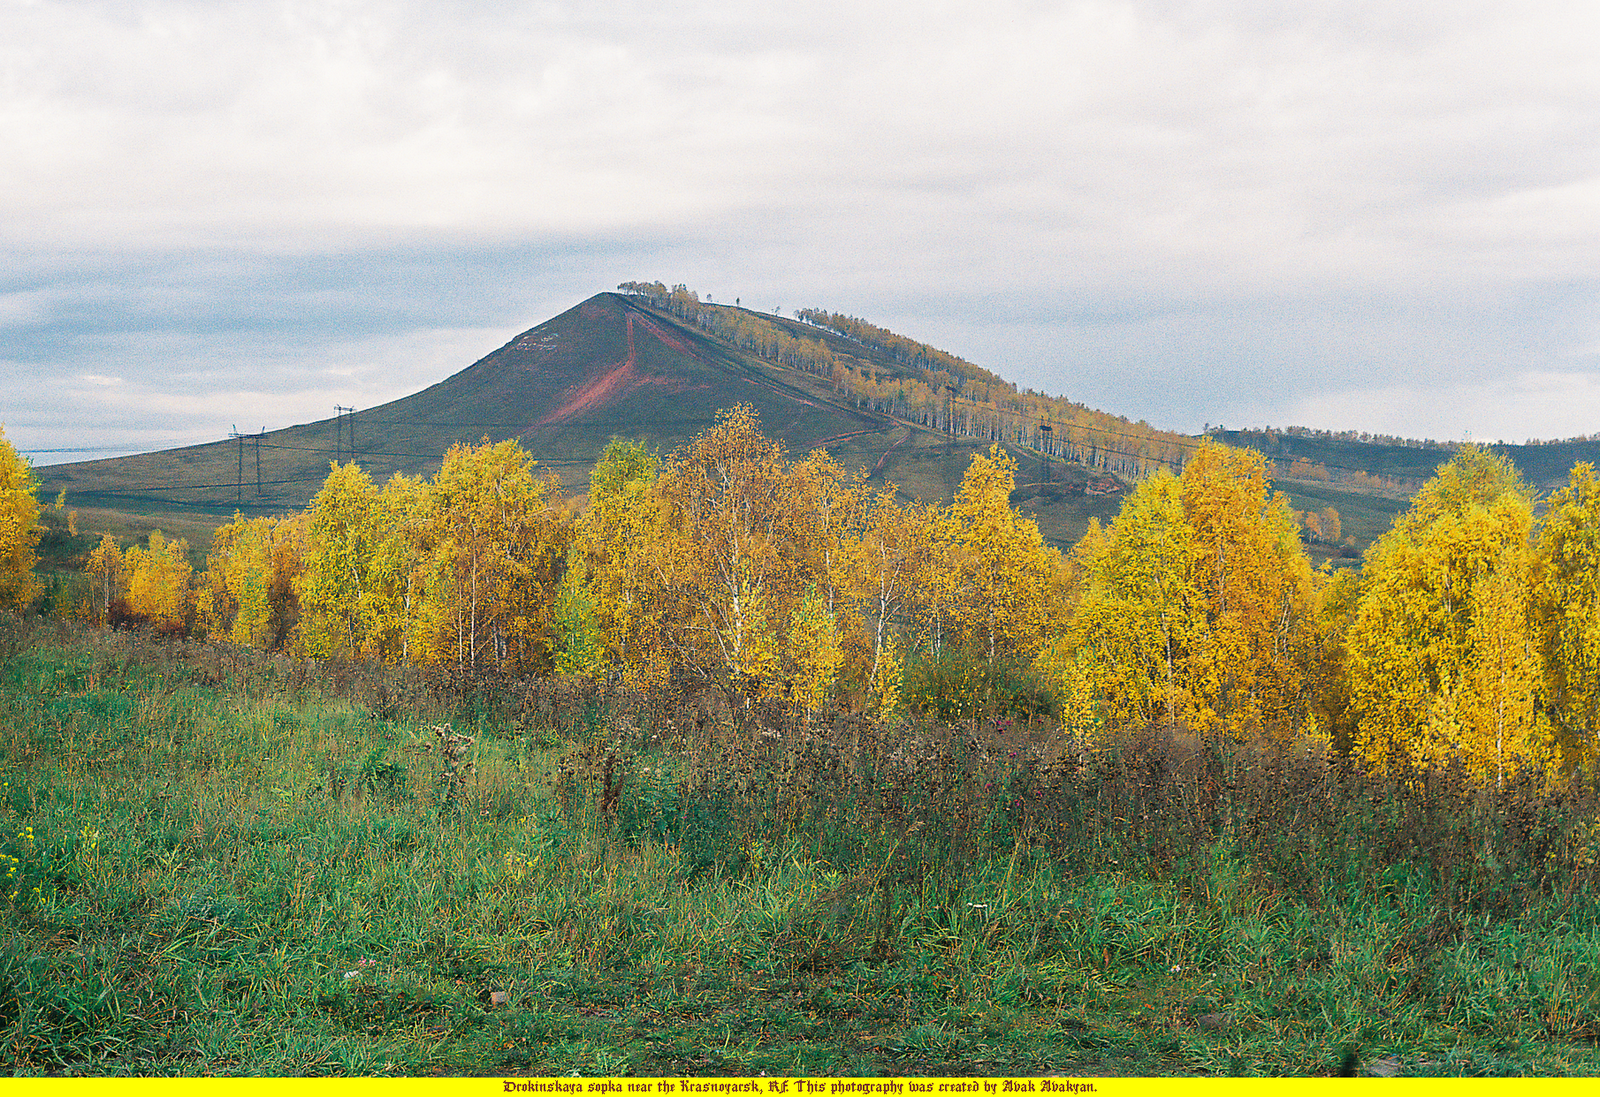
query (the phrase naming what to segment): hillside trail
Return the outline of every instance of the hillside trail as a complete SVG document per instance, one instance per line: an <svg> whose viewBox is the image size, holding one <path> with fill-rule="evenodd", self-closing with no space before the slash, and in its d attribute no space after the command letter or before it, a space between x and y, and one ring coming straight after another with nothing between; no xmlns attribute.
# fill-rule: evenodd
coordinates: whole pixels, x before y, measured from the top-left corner
<svg viewBox="0 0 1600 1097"><path fill-rule="evenodd" d="M877 433L880 428L867 428L858 430L846 432L820 439L812 444L812 448L825 448L837 442L867 434Z"/></svg>
<svg viewBox="0 0 1600 1097"><path fill-rule="evenodd" d="M901 438L890 446L880 457L873 468L872 473L877 474L882 468L885 462L892 453L911 438L913 432L911 426L905 426Z"/></svg>

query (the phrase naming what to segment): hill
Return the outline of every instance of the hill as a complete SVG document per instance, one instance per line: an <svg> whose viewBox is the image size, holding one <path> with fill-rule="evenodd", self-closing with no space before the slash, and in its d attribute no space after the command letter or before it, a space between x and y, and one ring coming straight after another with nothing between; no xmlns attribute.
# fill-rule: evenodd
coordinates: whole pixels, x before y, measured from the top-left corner
<svg viewBox="0 0 1600 1097"><path fill-rule="evenodd" d="M408 397L340 417L207 444L133 456L50 466L38 470L44 498L66 490L84 528L137 537L155 526L187 537L202 551L214 526L234 513L281 513L303 507L325 479L330 461L355 459L379 482L396 473L432 475L452 444L515 438L573 495L585 493L590 470L612 436L637 438L668 452L712 424L719 409L746 402L759 410L764 430L797 454L824 446L847 468L866 469L875 483L894 483L907 498L950 499L973 453L998 440L1020 464L1015 504L1035 514L1047 539L1063 548L1078 540L1092 515L1107 520L1117 512L1126 486L1157 466L1180 467L1197 440L1016 386L953 355L855 318L821 309L800 309L796 320L702 300L689 289L657 283L623 283L529 330L460 372ZM1221 441L1262 451L1297 510L1338 510L1351 558L1385 530L1411 494L1451 453L1450 446L1305 430L1223 430L1213 432ZM1578 459L1600 462L1600 441L1502 447L1534 485L1551 488Z"/></svg>
<svg viewBox="0 0 1600 1097"><path fill-rule="evenodd" d="M612 436L632 437L668 452L714 422L717 410L746 402L759 410L765 431L799 454L823 446L848 468L869 469L871 481L895 483L908 497L950 498L973 453L991 440L959 435L866 405L827 377L762 357L760 347L743 348L637 295L602 293L520 335L467 368L409 397L347 415L240 438L133 456L49 466L38 470L42 497L65 491L87 525L136 532L155 524L188 532L193 540L234 513L279 513L303 507L325 478L330 460L355 460L379 482L395 473L432 474L452 444L515 438L573 495L586 491L589 472ZM1082 533L1091 514L1115 514L1120 482L1057 457L1047 469L1041 452L1013 444L1008 447L1019 462L1019 503L1038 511L1041 525L1053 542L1069 543ZM913 373L839 333L726 306L713 307L732 320L831 348L840 360L885 379Z"/></svg>
<svg viewBox="0 0 1600 1097"><path fill-rule="evenodd" d="M1358 492L1408 495L1434 474L1438 466L1449 460L1457 447L1446 443L1367 439L1351 433L1339 434L1294 428L1281 431L1216 429L1212 436L1229 444L1258 450L1287 471L1297 460L1325 468L1329 481ZM1564 484L1572 467L1582 461L1600 466L1600 439L1528 443L1523 445L1496 443L1487 447L1510 458L1531 486L1544 492Z"/></svg>

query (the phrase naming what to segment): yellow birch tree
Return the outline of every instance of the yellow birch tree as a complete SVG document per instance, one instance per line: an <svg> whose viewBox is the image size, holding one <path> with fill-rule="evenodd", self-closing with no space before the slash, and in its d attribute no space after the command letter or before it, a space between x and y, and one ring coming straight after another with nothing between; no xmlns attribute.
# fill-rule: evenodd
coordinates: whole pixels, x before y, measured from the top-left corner
<svg viewBox="0 0 1600 1097"><path fill-rule="evenodd" d="M130 614L160 631L177 633L185 630L192 602L191 587L192 567L188 560L188 542L181 538L168 541L158 529L149 534L147 547L131 546L124 555L123 571L127 581L127 601Z"/></svg>
<svg viewBox="0 0 1600 1097"><path fill-rule="evenodd" d="M933 559L935 515L921 503L901 504L891 486L870 500L864 526L859 533L841 538L846 587L868 634L871 647L872 670L866 684L868 693L882 706L891 695L898 704L902 663L893 642L894 623L903 620L936 584ZM882 679L885 672L893 674L893 683Z"/></svg>
<svg viewBox="0 0 1600 1097"><path fill-rule="evenodd" d="M113 607L122 599L124 590L123 553L110 533L105 533L86 561L85 572L91 578L90 609L92 623L104 627L111 623Z"/></svg>
<svg viewBox="0 0 1600 1097"><path fill-rule="evenodd" d="M430 486L424 479L396 473L379 489L375 509L376 521L375 538L367 571L367 605L372 649L388 662L411 662L417 647L416 636L423 620L427 562L434 548L433 498Z"/></svg>
<svg viewBox="0 0 1600 1097"><path fill-rule="evenodd" d="M216 529L197 606L199 625L212 637L270 650L281 650L291 645L291 636L299 617L295 583L302 569L304 516L245 518L238 514L233 521Z"/></svg>
<svg viewBox="0 0 1600 1097"><path fill-rule="evenodd" d="M844 654L833 612L813 584L791 614L787 638L788 660L792 668L790 696L796 707L809 716L822 711L828 700Z"/></svg>
<svg viewBox="0 0 1600 1097"><path fill-rule="evenodd" d="M592 593L596 623L610 660L620 667L624 682L635 687L646 687L664 682L668 669L667 644L663 636L660 554L669 549L662 503L656 488L660 460L641 442L613 438L591 475L588 510L579 522L575 537L587 560L588 590Z"/></svg>
<svg viewBox="0 0 1600 1097"><path fill-rule="evenodd" d="M1543 672L1544 698L1565 769L1594 763L1597 756L1597 739L1600 735L1600 482L1592 465L1581 462L1570 471L1568 483L1549 498L1535 556L1532 605L1533 624Z"/></svg>
<svg viewBox="0 0 1600 1097"><path fill-rule="evenodd" d="M330 474L307 510L304 567L296 585L301 610L300 641L306 652L314 657L379 658L383 656L376 619L381 606L371 570L383 531L377 491L369 476L353 462L331 466Z"/></svg>
<svg viewBox="0 0 1600 1097"><path fill-rule="evenodd" d="M36 547L40 538L37 483L27 459L15 450L0 427L0 608L26 609L37 592L37 583L33 573L36 562Z"/></svg>
<svg viewBox="0 0 1600 1097"><path fill-rule="evenodd" d="M1180 476L1183 513L1192 532L1190 577L1199 594L1203 623L1193 638L1187 684L1195 700L1195 717L1201 724L1215 724L1238 736L1260 730L1281 738L1291 737L1303 724L1308 705L1304 690L1304 671L1312 632L1315 578L1285 496L1269 489L1265 459L1256 451L1235 449L1204 440Z"/></svg>
<svg viewBox="0 0 1600 1097"><path fill-rule="evenodd" d="M553 480L534 477L532 458L513 440L490 444L487 439L477 447L452 447L429 490L429 539L432 545L427 602L418 622L423 638L418 655L423 661L450 662L462 669L496 668L526 670L549 665L549 613L555 566L564 551L561 525L555 512Z"/></svg>
<svg viewBox="0 0 1600 1097"><path fill-rule="evenodd" d="M1460 764L1485 782L1526 764L1544 764L1550 749L1534 703L1538 676L1524 610L1530 562L1531 494L1508 459L1477 447L1465 447L1416 494L1411 507L1367 553L1360 598L1348 641L1351 707L1356 719L1355 751L1369 763L1382 768Z"/></svg>
<svg viewBox="0 0 1600 1097"><path fill-rule="evenodd" d="M754 408L742 405L719 414L718 422L669 459L658 481L665 522L654 566L664 603L663 632L679 665L713 682L730 697L775 693L782 668L774 622L787 620L787 603L799 564L786 549L796 518L783 446L761 435Z"/></svg>
<svg viewBox="0 0 1600 1097"><path fill-rule="evenodd" d="M986 455L975 453L946 516L943 533L950 545L960 584L953 624L967 646L991 662L1001 655L1013 655L1031 661L1040 653L1053 618L1059 610L1063 564L1059 552L1045 543L1036 522L1015 512L1009 498L1015 487L1016 462L996 443Z"/></svg>
<svg viewBox="0 0 1600 1097"><path fill-rule="evenodd" d="M1191 686L1191 653L1203 622L1203 597L1193 580L1193 535L1182 506L1182 485L1174 475L1161 469L1136 487L1107 531L1092 527L1077 553L1086 574L1085 590L1068 630L1040 663L1060 683L1070 722L1085 730L1108 726L1138 726L1159 719L1192 718L1194 702Z"/></svg>
<svg viewBox="0 0 1600 1097"><path fill-rule="evenodd" d="M553 664L558 673L596 680L604 677L607 665L605 645L602 639L593 598L589 591L583 554L575 544L568 552L565 572L556 590L553 609Z"/></svg>

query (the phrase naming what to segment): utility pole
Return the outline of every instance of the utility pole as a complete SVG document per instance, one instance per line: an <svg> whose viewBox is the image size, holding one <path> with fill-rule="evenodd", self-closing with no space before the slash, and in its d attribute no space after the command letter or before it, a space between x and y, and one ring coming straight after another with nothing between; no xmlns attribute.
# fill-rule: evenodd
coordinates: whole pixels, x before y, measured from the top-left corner
<svg viewBox="0 0 1600 1097"><path fill-rule="evenodd" d="M236 423L228 436L238 442L236 466L236 507L242 502L243 464L244 441L249 438L254 442L256 473L256 496L262 495L262 479L260 449L260 443L266 432L264 424L259 433L249 434L238 432Z"/></svg>
<svg viewBox="0 0 1600 1097"><path fill-rule="evenodd" d="M355 451L355 408L335 405L334 409L336 413L336 463L342 455L341 443L343 439L345 415L349 415L349 440L350 460L354 461Z"/></svg>
<svg viewBox="0 0 1600 1097"><path fill-rule="evenodd" d="M237 426L235 423L230 433L230 437L237 440L238 444L237 457L236 486L236 507L240 504L242 497L243 444L246 436L237 430Z"/></svg>
<svg viewBox="0 0 1600 1097"><path fill-rule="evenodd" d="M1047 485L1050 481L1050 466L1051 446L1053 427L1050 423L1042 423L1039 428L1043 436L1042 448L1044 455L1043 467L1044 471L1044 481Z"/></svg>

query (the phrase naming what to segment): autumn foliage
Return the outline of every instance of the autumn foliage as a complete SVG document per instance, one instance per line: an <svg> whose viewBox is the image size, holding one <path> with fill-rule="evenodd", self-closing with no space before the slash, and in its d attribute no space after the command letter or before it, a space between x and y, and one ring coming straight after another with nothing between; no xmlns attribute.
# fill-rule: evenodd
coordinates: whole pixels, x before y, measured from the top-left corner
<svg viewBox="0 0 1600 1097"><path fill-rule="evenodd" d="M13 448L0 429L0 608L25 608L33 596L35 581L32 573L35 550L40 535L37 484L27 460Z"/></svg>
<svg viewBox="0 0 1600 1097"><path fill-rule="evenodd" d="M1550 760L1546 720L1538 702L1539 671L1527 615L1530 587L1532 498L1508 460L1470 448L1448 463L1417 495L1412 506L1368 554L1361 595L1349 635L1351 697L1357 717L1355 748L1367 759L1379 765L1456 762L1502 781L1507 770Z"/></svg>
<svg viewBox="0 0 1600 1097"><path fill-rule="evenodd" d="M1162 718L1241 735L1262 732L1280 739L1292 737L1306 725L1305 646L1317 586L1283 495L1270 492L1261 456L1207 442L1179 476L1159 472L1134 489L1117 520L1104 533L1094 528L1076 554L1086 577L1083 598L1071 623L1046 658L1072 697L1079 719L1093 725L1143 723Z"/></svg>
<svg viewBox="0 0 1600 1097"><path fill-rule="evenodd" d="M1010 708L1055 714L1068 735L1152 725L1343 752L1369 768L1404 773L1449 766L1489 783L1594 764L1600 686L1600 481L1582 464L1537 520L1535 498L1506 459L1468 446L1442 467L1356 570L1312 569L1301 536L1338 536L1337 514L1297 514L1271 483L1261 455L1205 441L1177 474L1160 467L1133 487L1117 517L1063 556L1011 502L1016 465L999 444L975 455L951 504L912 503L818 451L796 458L762 432L753 408L735 407L680 450L663 457L630 440L614 439L594 471L586 508L579 515L513 440L452 449L432 481L398 476L378 487L354 464L336 465L303 515L236 519L218 529L204 575L191 580L185 543L160 537L122 551L107 537L88 558L88 614L313 656L544 674L645 689L685 681L719 693L734 712L777 703L809 722L844 707L893 723L920 709L952 719Z"/></svg>

